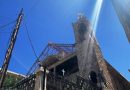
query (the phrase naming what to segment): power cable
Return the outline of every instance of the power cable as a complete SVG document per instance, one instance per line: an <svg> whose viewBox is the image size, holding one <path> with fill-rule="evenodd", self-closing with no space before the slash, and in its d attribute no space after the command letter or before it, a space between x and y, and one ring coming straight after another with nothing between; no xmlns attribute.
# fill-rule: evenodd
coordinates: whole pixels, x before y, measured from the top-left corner
<svg viewBox="0 0 130 90"><path fill-rule="evenodd" d="M15 17L10 16L6 16L0 15L0 18L7 18L5 19L9 18L7 19L13 19Z"/></svg>
<svg viewBox="0 0 130 90"><path fill-rule="evenodd" d="M37 59L38 57L35 50L33 45L32 42L32 41L29 34L27 26L25 21L24 19L25 24L24 22L25 26L25 28L29 42L34 54Z"/></svg>
<svg viewBox="0 0 130 90"><path fill-rule="evenodd" d="M33 43L32 45L32 40L31 40L27 26L25 19L27 18L32 10L34 10L34 9L38 4L38 0L35 0L33 5L32 6L29 10L24 18L24 22L27 35L28 39L29 39L30 45L33 51L36 58L38 59L38 57L34 48Z"/></svg>
<svg viewBox="0 0 130 90"><path fill-rule="evenodd" d="M32 10L34 10L34 9L38 4L38 0L35 0L35 2L29 10L24 18L24 22L27 35L28 39L30 43L30 45L33 51L36 58L38 59L38 57L35 50L31 39L29 33L25 19L27 18Z"/></svg>
<svg viewBox="0 0 130 90"><path fill-rule="evenodd" d="M25 69L26 69L27 72L28 70L27 66L25 66L22 62L17 56L13 54L14 55L12 55L15 60Z"/></svg>
<svg viewBox="0 0 130 90"><path fill-rule="evenodd" d="M29 38L30 45L33 51L36 58L36 62L33 64L31 68L27 74L27 76L30 72L31 69L32 71L32 68L35 64L39 62L39 57L37 55L33 45L32 42L31 38L30 38L27 26L26 21L24 20L25 27L27 34L28 40ZM29 10L24 18L25 19L27 18L32 10L34 10L34 9L38 4L38 0L35 1L35 2Z"/></svg>
<svg viewBox="0 0 130 90"><path fill-rule="evenodd" d="M4 53L6 53L6 51L8 48L11 38L12 32L13 32L12 30L9 34L8 32L9 36L9 37L6 43L6 44L5 48L1 48L4 50L5 49ZM13 30L13 27L12 28ZM1 32L0 31L0 33L1 33ZM3 33L3 32L2 31L2 33Z"/></svg>
<svg viewBox="0 0 130 90"><path fill-rule="evenodd" d="M8 26L16 21L17 20L14 20L4 25L0 26L0 29L2 29Z"/></svg>
<svg viewBox="0 0 130 90"><path fill-rule="evenodd" d="M0 33L5 34L10 34L12 32L0 32Z"/></svg>
<svg viewBox="0 0 130 90"><path fill-rule="evenodd" d="M36 53L36 52L32 43L32 41L29 34L27 26L25 20L24 21L25 27L27 35L27 36L29 40L30 45L36 58L36 62L32 65L31 69L29 69L29 72L28 70L27 75L29 75L29 73L30 73L32 69L36 64L37 63L39 62L39 58Z"/></svg>

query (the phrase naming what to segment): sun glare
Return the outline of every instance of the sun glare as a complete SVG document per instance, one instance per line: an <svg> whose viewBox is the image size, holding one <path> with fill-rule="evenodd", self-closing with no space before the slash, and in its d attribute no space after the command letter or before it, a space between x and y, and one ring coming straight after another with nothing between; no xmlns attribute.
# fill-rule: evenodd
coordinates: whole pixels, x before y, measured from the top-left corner
<svg viewBox="0 0 130 90"><path fill-rule="evenodd" d="M103 0L96 0L96 2L92 16L91 21L92 26L95 33L96 33L96 31L97 27L100 14L101 8L102 8Z"/></svg>

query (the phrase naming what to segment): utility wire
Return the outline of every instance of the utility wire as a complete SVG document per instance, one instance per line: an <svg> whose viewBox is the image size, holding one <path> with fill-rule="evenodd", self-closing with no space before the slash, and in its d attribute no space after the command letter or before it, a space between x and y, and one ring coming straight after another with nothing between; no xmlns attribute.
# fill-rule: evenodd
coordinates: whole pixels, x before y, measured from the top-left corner
<svg viewBox="0 0 130 90"><path fill-rule="evenodd" d="M17 56L13 54L14 55L12 55L15 60L25 69L26 69L27 72L28 70L27 66L25 66L22 62Z"/></svg>
<svg viewBox="0 0 130 90"><path fill-rule="evenodd" d="M27 35L28 39L29 39L30 45L34 53L35 57L39 60L39 58L36 53L36 52L32 43L32 41L30 37L29 33L25 19L27 18L32 10L34 10L34 7L35 9L38 4L38 0L35 0L33 5L32 6L29 10L24 18L24 22Z"/></svg>
<svg viewBox="0 0 130 90"><path fill-rule="evenodd" d="M9 36L9 37L6 43L6 44L5 48L2 49L5 49L4 53L6 53L6 51L8 48L11 38L12 32L13 32L12 30L9 34L8 32ZM12 29L13 31L13 26ZM1 32L0 31L0 33L1 33ZM2 31L2 33L3 33L3 32Z"/></svg>
<svg viewBox="0 0 130 90"><path fill-rule="evenodd" d="M10 34L12 32L0 32L0 33L5 34Z"/></svg>
<svg viewBox="0 0 130 90"><path fill-rule="evenodd" d="M8 26L16 21L17 20L14 20L4 25L0 26L0 29L2 29Z"/></svg>
<svg viewBox="0 0 130 90"><path fill-rule="evenodd" d="M31 72L29 71L32 70L33 66L37 63L39 62L39 58L36 53L36 52L32 43L32 41L29 35L29 32L27 26L26 21L24 20L25 27L28 39L29 39L30 45L36 58L36 61L32 66L28 72L27 75ZM33 9L34 11L34 7L35 9L38 4L38 0L35 0L34 4L32 6L27 13L24 18L25 20L30 14Z"/></svg>
<svg viewBox="0 0 130 90"><path fill-rule="evenodd" d="M0 15L0 18L7 18L5 19L9 18L7 19L13 19L15 17L10 16L12 17L8 16L6 16Z"/></svg>
<svg viewBox="0 0 130 90"><path fill-rule="evenodd" d="M31 38L30 38L27 26L25 21L24 19L25 28L29 42L34 54L37 59L38 57L35 50L33 45L32 42Z"/></svg>
<svg viewBox="0 0 130 90"><path fill-rule="evenodd" d="M29 74L35 65L37 62L38 64L39 58L37 55L33 45L30 37L29 34L27 26L25 20L24 21L25 27L28 39L29 39L30 45L36 58L36 61L33 65L29 70L27 73L28 76Z"/></svg>

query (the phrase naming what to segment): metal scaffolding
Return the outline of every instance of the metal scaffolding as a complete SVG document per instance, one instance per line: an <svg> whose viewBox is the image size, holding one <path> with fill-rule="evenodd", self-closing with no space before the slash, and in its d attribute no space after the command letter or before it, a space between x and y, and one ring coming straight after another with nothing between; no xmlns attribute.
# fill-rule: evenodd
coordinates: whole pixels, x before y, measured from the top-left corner
<svg viewBox="0 0 130 90"><path fill-rule="evenodd" d="M74 52L75 52L75 44L60 44L52 43L48 43L48 44L44 49L40 55L30 69L27 74L27 76L34 73L37 69L38 68L40 63L45 60L48 56L55 56L59 58L59 59L63 59Z"/></svg>

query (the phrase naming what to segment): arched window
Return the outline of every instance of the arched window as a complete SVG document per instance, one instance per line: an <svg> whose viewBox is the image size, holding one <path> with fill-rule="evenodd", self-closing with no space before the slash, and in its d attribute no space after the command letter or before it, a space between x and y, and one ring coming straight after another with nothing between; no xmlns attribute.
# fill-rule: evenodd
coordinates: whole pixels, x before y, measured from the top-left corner
<svg viewBox="0 0 130 90"><path fill-rule="evenodd" d="M97 82L97 76L96 72L92 71L90 73L90 80L94 83L96 84Z"/></svg>

